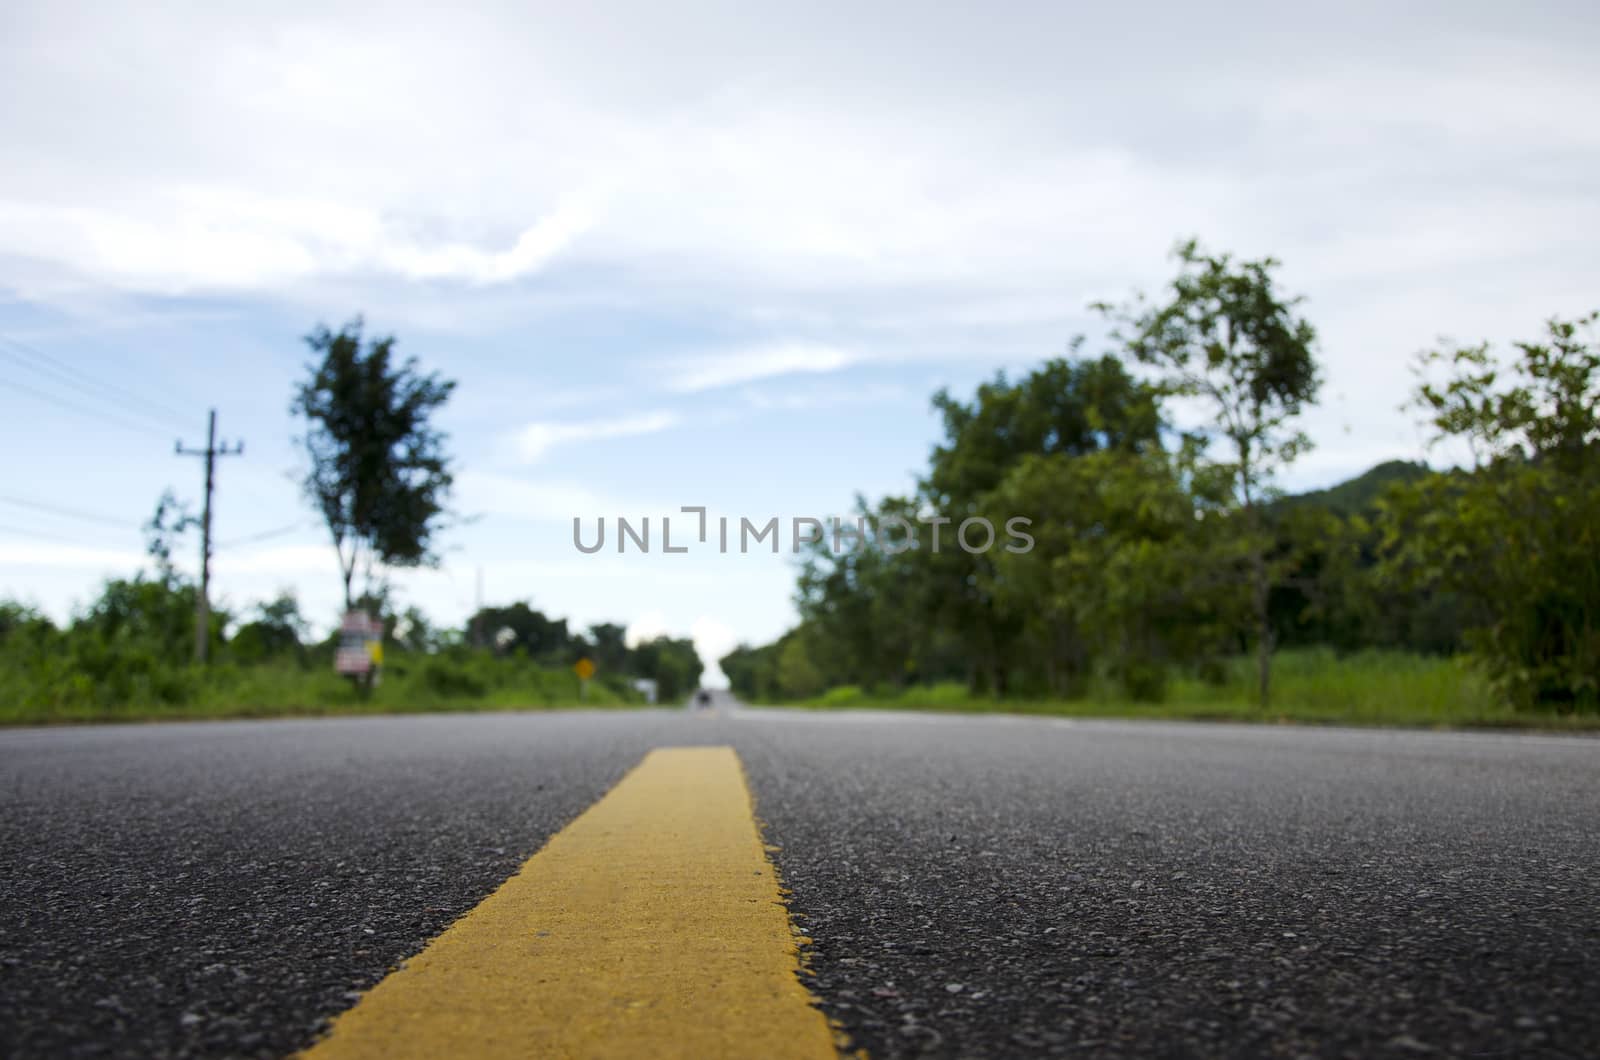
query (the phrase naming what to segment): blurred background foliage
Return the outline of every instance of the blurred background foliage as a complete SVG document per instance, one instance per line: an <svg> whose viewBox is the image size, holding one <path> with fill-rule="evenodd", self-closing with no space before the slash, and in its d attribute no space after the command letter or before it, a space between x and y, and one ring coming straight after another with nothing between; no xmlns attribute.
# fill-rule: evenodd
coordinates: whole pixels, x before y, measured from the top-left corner
<svg viewBox="0 0 1600 1060"><path fill-rule="evenodd" d="M0 601L0 720L11 722L268 714L642 704L646 697L633 686L638 678L657 682L661 702L682 702L698 687L702 665L690 639L662 637L627 646L621 625L601 624L579 633L523 603L481 610L461 629L436 629L414 608L394 613L378 602L386 631L382 680L367 694L333 672L337 635L312 640L294 597L285 595L237 616L213 609L211 664L203 667L193 664L194 587L181 579L145 576L107 582L98 598L62 628L23 604ZM597 675L582 692L572 665L585 656L597 662Z"/></svg>
<svg viewBox="0 0 1600 1060"><path fill-rule="evenodd" d="M1273 482L1309 445L1297 419L1317 395L1316 331L1274 287L1275 261L1236 261L1183 243L1170 289L1109 308L1108 349L1088 356L1084 339L1015 380L1001 373L965 401L942 390L931 399L943 431L913 492L855 503L872 547L835 549L825 533L801 555L795 597L800 623L772 644L740 646L720 662L737 696L755 702L1443 723L1600 719L1600 316L1550 320L1541 336L1499 352L1484 344L1423 351L1411 400L1433 442L1450 448L1447 468L1389 461L1332 488L1286 497ZM453 385L389 355L392 338L363 339L359 321L307 338L315 356L294 405L306 418L313 469L305 491L338 540L346 594L385 623L385 663L379 687L365 691L334 675L337 635L317 640L292 595L208 618L209 667L194 665L196 589L170 562L176 546L200 521L168 493L146 526L149 570L104 584L97 598L60 627L24 603L0 601L0 721L641 703L636 681L654 681L661 703L680 703L698 688L703 666L690 639L662 637L630 645L618 623L578 630L524 602L482 609L453 629L391 599L383 568L431 562L431 537L449 521L450 455L429 420ZM995 530L992 548L962 548L957 529L980 518ZM355 425L376 418L395 426L380 445ZM572 665L587 656L599 675L582 689ZM931 517L940 516L942 547L932 547Z"/></svg>
<svg viewBox="0 0 1600 1060"><path fill-rule="evenodd" d="M1124 352L1051 360L1018 380L998 376L965 402L937 394L945 431L914 494L856 503L869 525L936 512L951 518L936 552L925 524L917 547L902 552L810 550L797 581L800 624L773 644L740 647L720 662L738 694L753 701L800 701L818 705L960 706L964 709L1141 710L1183 716L1290 716L1340 720L1489 723L1546 716L1595 717L1600 710L1600 355L1593 316L1548 322L1545 335L1499 356L1484 345L1424 352L1413 402L1434 440L1469 456L1464 465L1436 471L1421 463L1387 462L1330 489L1285 497L1261 483L1251 503L1240 497L1237 454L1215 451L1215 433L1177 429L1172 399L1186 393ZM1014 514L1031 516L1032 550L969 553L955 544L955 523L980 515L1001 529ZM1244 673L1264 644L1275 675L1271 697Z"/></svg>

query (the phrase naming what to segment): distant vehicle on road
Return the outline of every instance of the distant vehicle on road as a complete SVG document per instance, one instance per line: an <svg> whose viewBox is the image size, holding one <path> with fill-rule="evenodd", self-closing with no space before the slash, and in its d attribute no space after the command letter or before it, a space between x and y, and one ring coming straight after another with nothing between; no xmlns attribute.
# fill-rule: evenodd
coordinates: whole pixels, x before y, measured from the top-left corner
<svg viewBox="0 0 1600 1060"><path fill-rule="evenodd" d="M694 700L696 707L702 709L709 708L712 704L712 699L711 694L708 690L702 689L697 692Z"/></svg>

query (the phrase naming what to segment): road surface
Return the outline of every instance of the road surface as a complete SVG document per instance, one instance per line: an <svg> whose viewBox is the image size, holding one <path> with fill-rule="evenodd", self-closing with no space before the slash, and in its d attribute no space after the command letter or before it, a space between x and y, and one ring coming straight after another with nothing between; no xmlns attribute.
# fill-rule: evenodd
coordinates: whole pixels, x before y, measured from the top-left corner
<svg viewBox="0 0 1600 1060"><path fill-rule="evenodd" d="M485 714L67 728L0 732L0 1056L281 1056L310 1045L342 1011L481 901L658 747L724 746L736 751L794 914L810 939L807 984L826 1013L871 1057L1068 1055L1577 1056L1600 1052L1600 741L1581 738L742 710L723 700L715 711Z"/></svg>

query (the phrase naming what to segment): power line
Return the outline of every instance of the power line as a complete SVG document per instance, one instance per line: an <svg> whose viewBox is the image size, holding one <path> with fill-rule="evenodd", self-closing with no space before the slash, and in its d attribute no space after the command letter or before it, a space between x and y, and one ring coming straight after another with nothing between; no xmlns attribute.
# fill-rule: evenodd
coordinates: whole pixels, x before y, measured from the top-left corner
<svg viewBox="0 0 1600 1060"><path fill-rule="evenodd" d="M274 472L263 469L258 465L246 463L239 465L239 469L249 477L255 479L258 484L264 484L270 482L275 488L287 485L299 491L300 483L290 472Z"/></svg>
<svg viewBox="0 0 1600 1060"><path fill-rule="evenodd" d="M38 373L42 380L53 386L66 388L72 393L92 402L114 406L121 414L164 430L170 429L167 424L132 404L135 399L130 395L122 395L101 393L63 374L46 372L43 368L17 356L10 350L0 347L0 356L23 368Z"/></svg>
<svg viewBox="0 0 1600 1060"><path fill-rule="evenodd" d="M172 407L122 386L105 381L13 337L0 334L0 340L26 355L31 360L25 361L14 352L4 350L0 352L14 361L43 374L52 374L61 382L100 400L110 399L123 403L131 402L155 411L155 420L160 421L185 419L184 414ZM149 416L150 412L142 412L138 415Z"/></svg>
<svg viewBox="0 0 1600 1060"><path fill-rule="evenodd" d="M6 380L4 384L9 389L28 394L66 409L89 417L106 424L113 424L128 430L170 440L173 435L161 432L151 426L134 422L112 414L85 407L60 397L13 380Z"/></svg>
<svg viewBox="0 0 1600 1060"><path fill-rule="evenodd" d="M80 540L64 539L58 534L46 532L4 524L0 524L0 532L47 541L56 544L64 544L87 548L106 548L105 544L88 542Z"/></svg>
<svg viewBox="0 0 1600 1060"><path fill-rule="evenodd" d="M248 544L283 536L302 529L311 524L303 520L293 524L218 543L218 548L228 548L240 545Z"/></svg>
<svg viewBox="0 0 1600 1060"><path fill-rule="evenodd" d="M34 510L51 514L126 530L137 528L125 520L45 503L9 496L0 496L0 503Z"/></svg>

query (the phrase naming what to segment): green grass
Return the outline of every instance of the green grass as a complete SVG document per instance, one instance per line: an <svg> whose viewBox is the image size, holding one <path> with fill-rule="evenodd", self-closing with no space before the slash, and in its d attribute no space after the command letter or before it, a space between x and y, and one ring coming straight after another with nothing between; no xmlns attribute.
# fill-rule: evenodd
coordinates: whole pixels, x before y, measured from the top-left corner
<svg viewBox="0 0 1600 1060"><path fill-rule="evenodd" d="M858 708L1097 717L1115 717L1384 726L1600 729L1600 715L1517 712L1497 696L1486 676L1465 658L1441 658L1389 651L1366 651L1342 657L1328 649L1282 651L1273 658L1273 706L1264 712L1256 705L1254 660L1238 658L1225 667L1221 682L1208 682L1186 675L1172 678L1161 702L1133 702L1108 680L1096 678L1085 696L1076 700L975 696L959 683L914 687L894 694L845 685L791 706L813 709Z"/></svg>
<svg viewBox="0 0 1600 1060"><path fill-rule="evenodd" d="M400 657L386 667L382 681L365 696L329 668L270 662L245 666L222 663L206 668L164 666L118 672L116 682L94 681L63 658L39 658L24 666L0 666L0 725L288 716L619 707L640 706L641 700L618 680L595 680L581 697L578 679L567 669L540 666L523 659Z"/></svg>
<svg viewBox="0 0 1600 1060"><path fill-rule="evenodd" d="M245 666L223 663L207 668L140 665L136 656L120 657L95 681L80 662L63 656L37 656L24 665L0 660L0 725L341 714L368 714L638 706L640 700L618 680L592 682L586 698L580 699L577 678L567 669L487 656L399 656L391 660L380 686L364 697L327 667L272 663ZM1264 712L1255 705L1253 661L1234 659L1213 684L1188 675L1173 677L1161 702L1135 702L1104 677L1095 680L1084 697L1072 700L974 696L959 682L916 687L897 693L843 686L792 706L814 709L860 708L1068 716L1435 727L1600 729L1600 716L1516 712L1496 696L1487 678L1466 659L1427 657L1401 652L1369 651L1341 657L1328 650L1298 650L1279 653L1273 661L1273 708Z"/></svg>

